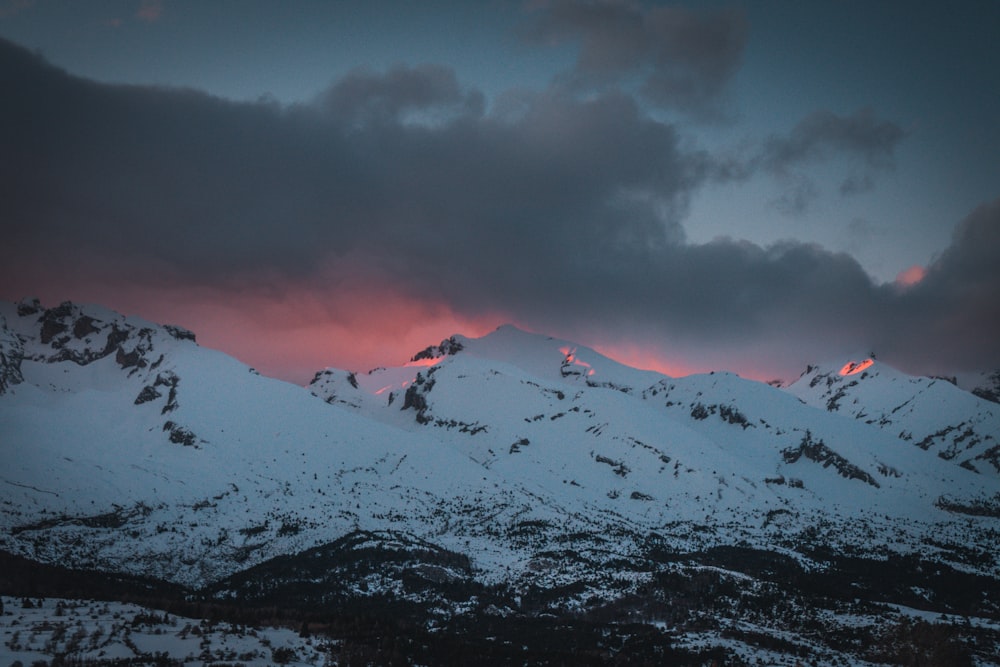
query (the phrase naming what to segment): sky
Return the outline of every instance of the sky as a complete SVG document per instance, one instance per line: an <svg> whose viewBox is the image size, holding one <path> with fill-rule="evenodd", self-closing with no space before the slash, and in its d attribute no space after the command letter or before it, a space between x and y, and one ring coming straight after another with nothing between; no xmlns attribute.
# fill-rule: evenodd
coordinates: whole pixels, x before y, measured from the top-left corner
<svg viewBox="0 0 1000 667"><path fill-rule="evenodd" d="M325 366L361 370L398 363L452 333L480 336L505 323L589 345L625 362L674 374L727 369L755 379L794 379L807 365L871 353L909 373L935 374L1000 368L1000 48L995 39L1000 3L819 2L628 2L596 1L370 2L138 0L0 0L0 234L0 299L91 302L196 331L201 344L221 349L269 374L302 384Z"/></svg>

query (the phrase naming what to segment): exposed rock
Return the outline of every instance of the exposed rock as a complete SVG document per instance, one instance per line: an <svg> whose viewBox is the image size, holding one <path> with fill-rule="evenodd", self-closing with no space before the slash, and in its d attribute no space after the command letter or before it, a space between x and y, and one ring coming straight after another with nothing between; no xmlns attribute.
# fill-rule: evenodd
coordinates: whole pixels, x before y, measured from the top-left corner
<svg viewBox="0 0 1000 667"><path fill-rule="evenodd" d="M51 309L44 314L41 319L40 341L44 344L49 344L60 334L65 332L68 328L66 324L61 319L57 309Z"/></svg>
<svg viewBox="0 0 1000 667"><path fill-rule="evenodd" d="M10 387L24 381L21 371L21 363L24 352L22 343L15 333L7 328L5 319L0 316L0 395L4 394Z"/></svg>
<svg viewBox="0 0 1000 667"><path fill-rule="evenodd" d="M978 397L996 403L1000 403L1000 369L989 375L986 381L983 385L973 389L972 393Z"/></svg>
<svg viewBox="0 0 1000 667"><path fill-rule="evenodd" d="M143 368L148 364L143 357L141 352L138 347L127 354L122 347L118 347L116 355L116 361L123 369L127 368L136 367Z"/></svg>
<svg viewBox="0 0 1000 667"><path fill-rule="evenodd" d="M181 444L185 446L192 446L197 447L197 436L190 430L179 425L172 421L166 421L163 427L163 431L169 431L169 441L176 444Z"/></svg>
<svg viewBox="0 0 1000 667"><path fill-rule="evenodd" d="M43 308L38 298L26 298L17 304L17 314L21 317L25 317L40 312Z"/></svg>
<svg viewBox="0 0 1000 667"><path fill-rule="evenodd" d="M419 352L412 357L410 361L413 362L429 359L434 359L455 354L463 349L463 345L454 336L442 341L438 346L430 346Z"/></svg>
<svg viewBox="0 0 1000 667"><path fill-rule="evenodd" d="M799 446L782 450L782 453L785 463L793 464L803 457L827 467L831 466L842 476L849 479L857 479L878 488L879 484L874 477L849 461L845 458L825 445L822 440L816 442L812 441L811 433L807 430Z"/></svg>
<svg viewBox="0 0 1000 667"><path fill-rule="evenodd" d="M417 373L415 380L407 389L404 395L404 403L400 410L414 409L417 413L415 418L418 423L423 424L429 423L434 419L426 413L428 413L428 406L426 398L426 394L433 388L435 381L429 377L425 379L421 373ZM428 376L432 375L434 368L428 370Z"/></svg>
<svg viewBox="0 0 1000 667"><path fill-rule="evenodd" d="M188 340L196 343L196 336L192 331L175 325L163 325L163 328L174 338L178 340Z"/></svg>
<svg viewBox="0 0 1000 667"><path fill-rule="evenodd" d="M74 338L81 339L92 333L96 333L99 332L99 328L95 324L96 320L89 316L82 316L74 322L73 331Z"/></svg>
<svg viewBox="0 0 1000 667"><path fill-rule="evenodd" d="M137 405L143 404L154 400L160 397L162 395L152 386L145 386L136 398L134 402Z"/></svg>

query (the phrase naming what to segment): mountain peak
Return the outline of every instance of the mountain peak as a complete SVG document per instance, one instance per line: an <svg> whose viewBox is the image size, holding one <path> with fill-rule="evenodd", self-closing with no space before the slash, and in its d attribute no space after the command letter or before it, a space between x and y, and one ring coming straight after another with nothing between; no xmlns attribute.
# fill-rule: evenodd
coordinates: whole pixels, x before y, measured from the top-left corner
<svg viewBox="0 0 1000 667"><path fill-rule="evenodd" d="M0 321L8 339L18 341L20 345L17 349L9 341L5 348L5 364L9 371L23 359L51 363L70 361L81 367L112 356L121 368L134 370L158 365L158 361L152 354L154 349L167 342L195 342L195 334L181 327L169 325L161 326L136 317L128 317L102 306L65 301L48 309L36 298L26 298L17 303L0 303ZM14 354L20 355L15 362Z"/></svg>

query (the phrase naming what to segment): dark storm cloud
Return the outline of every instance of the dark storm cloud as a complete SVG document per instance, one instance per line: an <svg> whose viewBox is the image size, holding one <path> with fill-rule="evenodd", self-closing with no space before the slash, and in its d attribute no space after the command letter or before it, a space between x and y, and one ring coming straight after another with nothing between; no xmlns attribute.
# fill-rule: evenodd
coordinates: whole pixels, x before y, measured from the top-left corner
<svg viewBox="0 0 1000 667"><path fill-rule="evenodd" d="M234 104L193 91L104 86L69 77L42 64L25 51L5 44L0 68L12 91L0 111L0 131L5 149L2 159L5 222L25 243L44 242L51 250L88 248L142 261L152 259L200 272L227 272L259 264L274 264L289 270L316 256L313 247L335 248L332 236L347 237L373 185L362 164L352 164L342 138L331 132L315 132L314 125L274 106ZM334 235L327 222L332 219L350 220Z"/></svg>
<svg viewBox="0 0 1000 667"><path fill-rule="evenodd" d="M951 244L928 268L924 279L900 296L893 304L895 309L888 335L906 359L918 359L938 372L944 373L957 367L980 367L984 358L996 365L1000 360L1000 198L979 207L956 227Z"/></svg>
<svg viewBox="0 0 1000 667"><path fill-rule="evenodd" d="M556 0L542 4L533 14L524 34L528 40L544 44L579 40L580 49L575 68L563 78L574 88L597 88L637 78L642 95L647 101L662 107L691 111L711 110L725 86L739 67L746 38L746 22L742 14L732 11L700 12L672 6L647 8L633 3L611 1L581 2L570 0Z"/></svg>
<svg viewBox="0 0 1000 667"><path fill-rule="evenodd" d="M901 361L918 364L927 344L944 354L954 347L941 332L961 325L974 305L982 311L954 359L996 354L996 298L997 206L980 211L960 228L953 245L912 290L875 285L853 258L791 242L769 248L723 239L701 245L686 244L681 224L690 194L707 182L729 179L738 168L686 147L675 128L647 117L632 97L615 91L582 100L560 89L524 94L502 114L485 113L478 94L459 85L450 71L430 66L352 73L312 104L295 107L227 102L192 91L104 86L69 77L21 49L0 43L0 80L7 82L9 103L0 106L0 196L8 261L0 266L0 280L28 265L41 279L68 284L97 269L113 280L243 289L313 289L319 294L373 284L419 303L444 304L459 313L502 314L535 329L650 342L687 354L714 348L751 361L791 372L806 361L877 345L908 350ZM828 143L878 158L885 153L836 122L817 122L789 135L796 141L771 144L772 154L792 165Z"/></svg>
<svg viewBox="0 0 1000 667"><path fill-rule="evenodd" d="M9 45L3 57L4 76L15 88L0 113L5 150L3 165L7 221L27 247L34 241L114 250L119 256L150 257L203 274L224 274L266 264L285 271L310 271L319 263L355 251L431 252L449 240L469 250L520 250L557 262L562 252L578 257L589 244L608 248L659 245L680 239L677 216L683 211L689 191L705 178L704 156L682 153L674 129L645 119L631 98L611 93L585 102L555 93L531 95L518 116L502 120L481 115L477 94L459 90L451 72L436 67L396 68L385 74L355 73L334 86L317 104L286 109L266 104L235 104L192 91L105 86L71 78ZM440 120L433 111L462 111Z"/></svg>

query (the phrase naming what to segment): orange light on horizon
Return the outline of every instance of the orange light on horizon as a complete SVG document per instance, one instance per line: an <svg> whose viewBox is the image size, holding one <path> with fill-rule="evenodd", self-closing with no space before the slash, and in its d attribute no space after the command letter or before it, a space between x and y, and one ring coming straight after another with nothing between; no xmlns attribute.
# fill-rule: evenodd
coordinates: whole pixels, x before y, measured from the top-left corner
<svg viewBox="0 0 1000 667"><path fill-rule="evenodd" d="M616 344L612 345L597 344L591 346L599 353L620 363L642 370L648 370L672 377L681 377L701 372L701 369L678 363L672 360L665 359L657 350L633 345Z"/></svg>
<svg viewBox="0 0 1000 667"><path fill-rule="evenodd" d="M142 283L103 282L101 276L78 280L71 291L45 282L34 267L26 267L22 283L36 279L31 290L21 284L5 285L5 291L31 293L50 305L68 299L81 303L96 303L155 322L177 324L195 332L200 345L226 352L266 375L305 386L319 369L334 368L363 372L369 369L398 367L401 362L416 369L437 365L442 358L429 358L407 363L415 352L457 333L474 339L494 331L498 324L509 323L528 332L549 334L577 341L601 354L630 367L676 377L727 369L724 356L708 357L695 351L632 342L597 331L552 331L523 320L509 312L477 312L468 314L434 298L416 298L387 286L349 282L333 290L320 283L294 281L277 276L263 288L254 283L242 289L209 286L193 287L183 283L152 286ZM765 381L774 377L773 372L745 360L736 370L743 377ZM581 374L596 375L596 370L580 359L575 349L562 351ZM375 393L382 385L370 388Z"/></svg>

